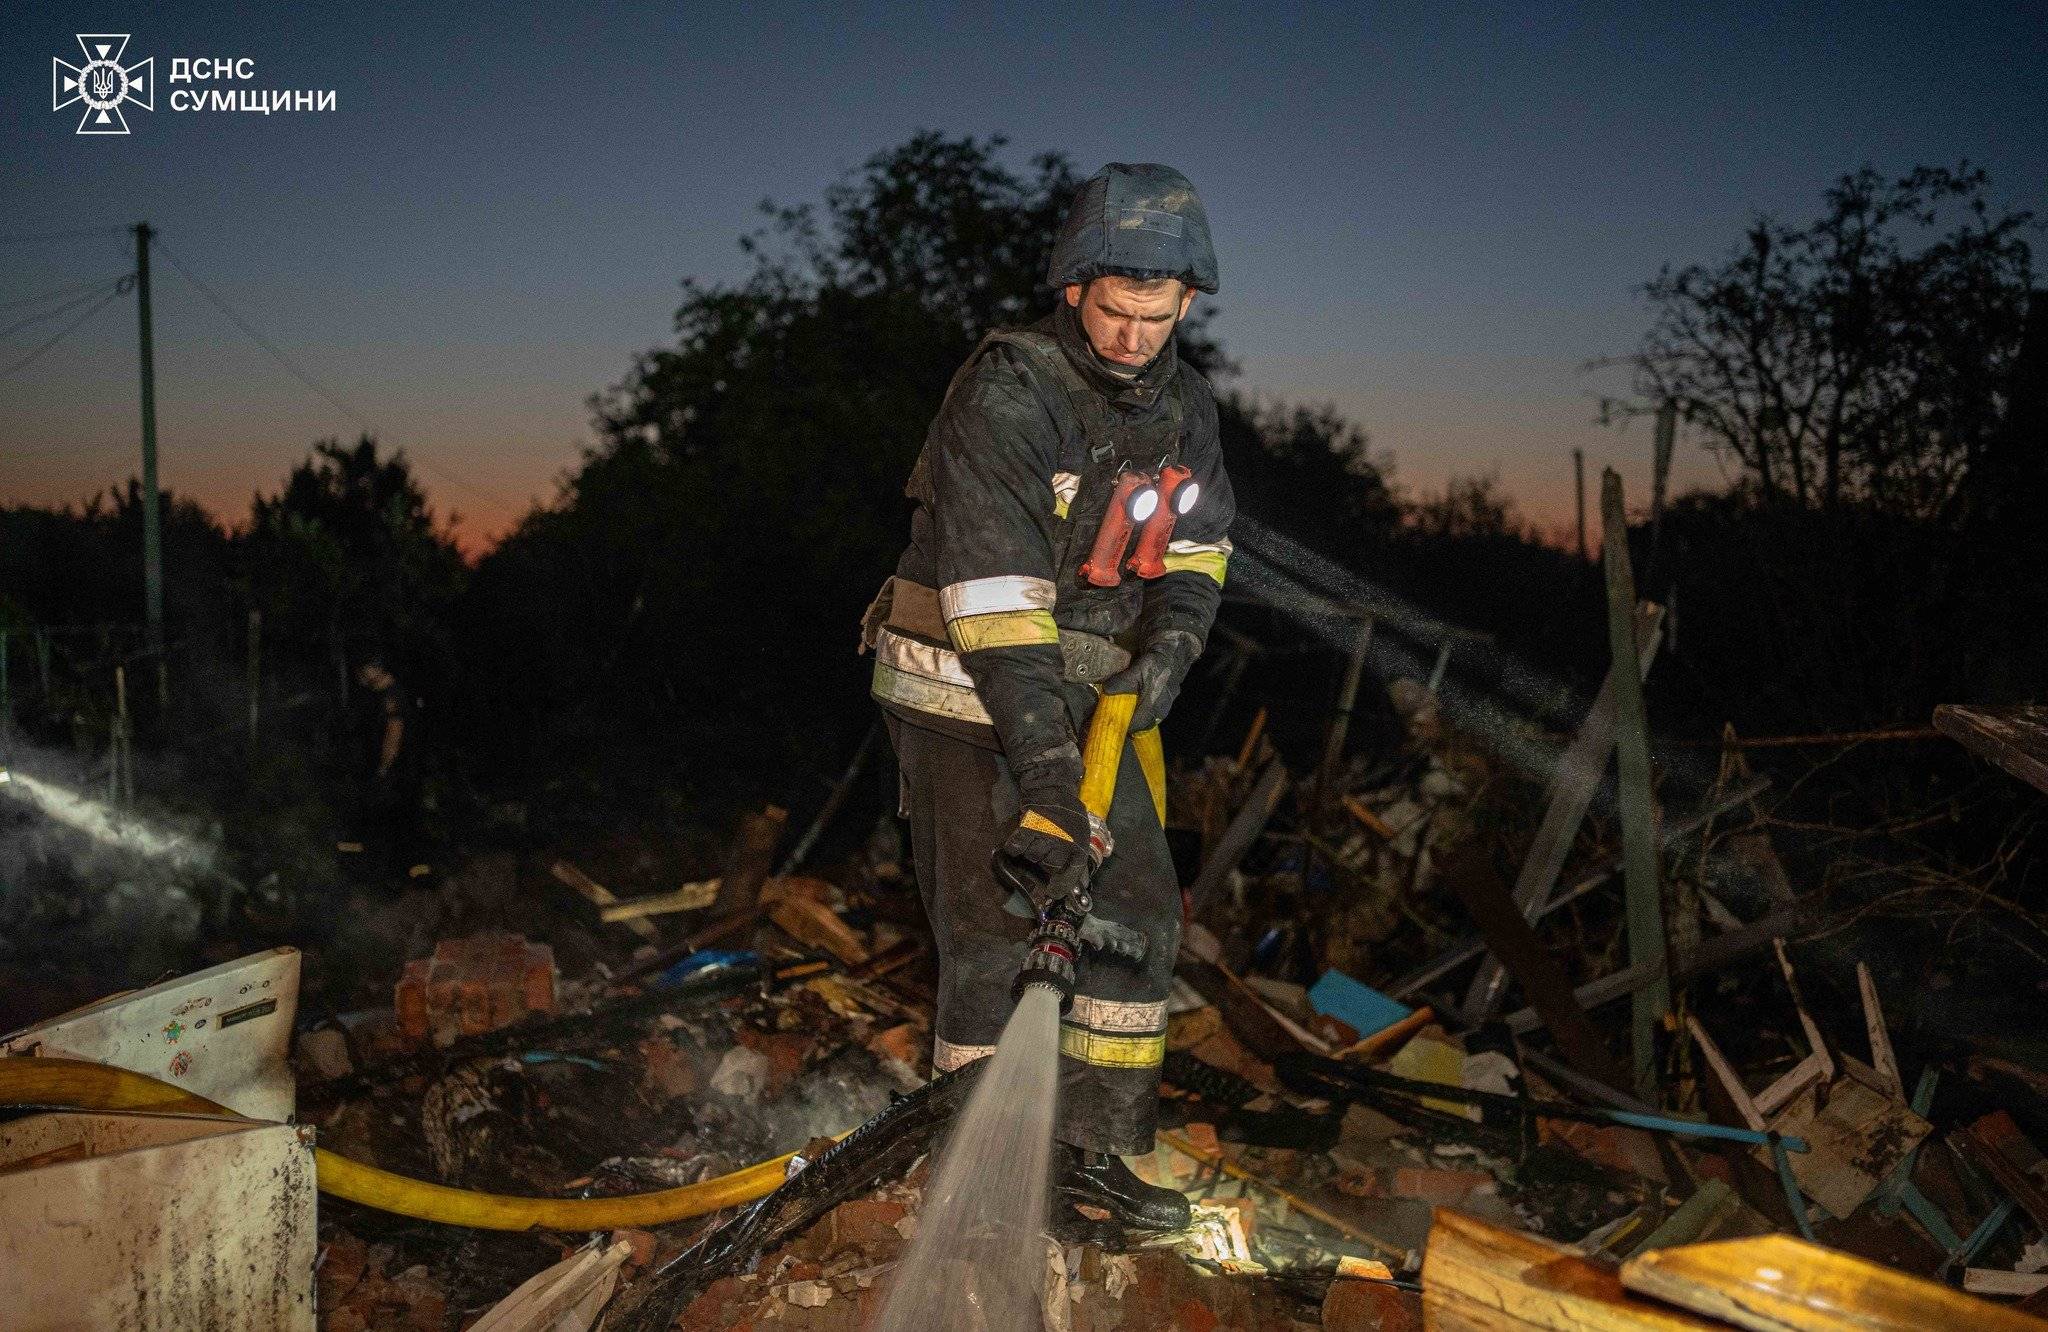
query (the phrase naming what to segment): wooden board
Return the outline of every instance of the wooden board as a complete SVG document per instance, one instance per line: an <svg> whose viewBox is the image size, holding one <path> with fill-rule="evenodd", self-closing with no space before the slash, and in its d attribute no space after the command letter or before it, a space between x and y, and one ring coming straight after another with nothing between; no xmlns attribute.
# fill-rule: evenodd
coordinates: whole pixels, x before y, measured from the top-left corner
<svg viewBox="0 0 2048 1332"><path fill-rule="evenodd" d="M592 879L578 867L566 861L557 860L549 867L552 876L600 909L618 904L620 900L606 888ZM659 930L645 919L634 917L619 922L647 941L657 941L660 937Z"/></svg>
<svg viewBox="0 0 2048 1332"><path fill-rule="evenodd" d="M1535 1236L1496 1226L1440 1207L1429 1235L1422 1271L1425 1326L1435 1332L1519 1332L1525 1328L1562 1332L1695 1332L1727 1326L1627 1292L1614 1268Z"/></svg>
<svg viewBox="0 0 2048 1332"><path fill-rule="evenodd" d="M1931 1125L1904 1105L1891 1100L1852 1077L1839 1078L1829 1089L1826 1104L1817 1109L1813 1092L1801 1093L1770 1125L1787 1136L1807 1139L1810 1151L1788 1154L1792 1171L1803 1192L1837 1218L1846 1218L1876 1190L1898 1162L1931 1132ZM1775 1168L1768 1147L1757 1149L1756 1158L1768 1168Z"/></svg>
<svg viewBox="0 0 2048 1332"><path fill-rule="evenodd" d="M1542 943L1504 885L1497 879L1485 851L1475 843L1457 852L1443 868L1442 879L1460 899L1487 942L1494 958L1518 981L1569 1065L1582 1075L1618 1090L1629 1087L1629 1075L1608 1050L1603 1038L1578 1003L1565 968Z"/></svg>
<svg viewBox="0 0 2048 1332"><path fill-rule="evenodd" d="M1933 1329L1966 1329L1970 1332L2045 1332L2048 1322L1977 1299L1962 1292L1784 1234L1690 1245L1644 1253L1621 1266L1620 1280L1628 1289L1757 1332L1929 1332Z"/></svg>
<svg viewBox="0 0 2048 1332"><path fill-rule="evenodd" d="M2031 704L2014 707L1974 707L1949 704L1936 707L1933 719L1936 729L2042 791L2048 792L2048 705Z"/></svg>
<svg viewBox="0 0 2048 1332"><path fill-rule="evenodd" d="M1964 1130L1961 1137L1975 1162L2024 1210L2037 1226L2048 1228L2048 1186L2044 1186L2043 1176L2048 1173L2048 1165L2039 1149L2026 1137L2008 1112L1998 1111L1979 1119Z"/></svg>

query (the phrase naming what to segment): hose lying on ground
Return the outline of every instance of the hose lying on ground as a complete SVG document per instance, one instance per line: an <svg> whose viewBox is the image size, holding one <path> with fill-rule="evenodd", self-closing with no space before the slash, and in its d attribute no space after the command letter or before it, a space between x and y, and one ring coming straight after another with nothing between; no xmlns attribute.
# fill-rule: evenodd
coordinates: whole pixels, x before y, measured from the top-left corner
<svg viewBox="0 0 2048 1332"><path fill-rule="evenodd" d="M580 1231L652 1226L692 1218L763 1198L783 1184L792 1152L694 1185L620 1197L583 1199L549 1199L490 1194L444 1186L398 1175L316 1148L317 1181L321 1191L353 1202L416 1219L482 1229L505 1230L546 1229ZM87 1061L40 1057L0 1058L0 1110L146 1111L247 1119L219 1104L144 1074Z"/></svg>

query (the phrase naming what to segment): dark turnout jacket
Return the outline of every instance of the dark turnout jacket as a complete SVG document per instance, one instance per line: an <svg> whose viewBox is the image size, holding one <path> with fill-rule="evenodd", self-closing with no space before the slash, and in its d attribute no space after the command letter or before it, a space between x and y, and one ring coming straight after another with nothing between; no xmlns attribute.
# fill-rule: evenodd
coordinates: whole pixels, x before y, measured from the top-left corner
<svg viewBox="0 0 2048 1332"><path fill-rule="evenodd" d="M1075 670L1073 640L1092 635L1138 652L1164 631L1181 630L1205 641L1220 600L1235 504L1219 448L1214 394L1205 377L1179 360L1174 339L1131 380L1111 373L1096 359L1073 308L1064 303L1027 329L992 334L957 376L931 429L909 489L916 502L909 545L896 568L897 612L879 638L875 694L891 711L911 722L990 735L1015 767L1054 762L1080 776L1076 733L1091 694L1073 683L1101 678ZM1154 475L1172 461L1185 465L1201 488L1196 504L1176 520L1162 576L1147 580L1125 571L1117 587L1092 586L1079 573L1124 467ZM902 613L904 586L937 591L944 638L931 621Z"/></svg>

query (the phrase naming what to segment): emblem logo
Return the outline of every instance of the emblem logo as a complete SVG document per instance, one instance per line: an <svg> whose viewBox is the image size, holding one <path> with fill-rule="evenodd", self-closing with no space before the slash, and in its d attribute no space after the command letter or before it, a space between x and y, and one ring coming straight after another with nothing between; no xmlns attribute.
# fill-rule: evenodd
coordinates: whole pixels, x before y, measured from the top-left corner
<svg viewBox="0 0 2048 1332"><path fill-rule="evenodd" d="M77 34L77 39L87 61L79 67L53 57L53 112L83 100L85 109L76 133L125 135L131 132L121 109L125 102L153 111L153 57L124 68L120 60L130 39L128 34Z"/></svg>

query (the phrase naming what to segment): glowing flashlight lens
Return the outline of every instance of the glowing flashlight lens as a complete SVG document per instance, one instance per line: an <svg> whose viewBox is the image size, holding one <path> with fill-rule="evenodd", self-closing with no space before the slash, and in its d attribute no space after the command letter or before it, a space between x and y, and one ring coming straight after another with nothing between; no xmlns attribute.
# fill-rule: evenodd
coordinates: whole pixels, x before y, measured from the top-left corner
<svg viewBox="0 0 2048 1332"><path fill-rule="evenodd" d="M1157 509L1159 501L1159 495L1156 488L1148 486L1133 493L1130 502L1130 514L1133 521L1140 523L1147 521Z"/></svg>
<svg viewBox="0 0 2048 1332"><path fill-rule="evenodd" d="M1200 484L1191 480L1183 483L1176 493L1174 499L1174 507L1177 515L1184 516L1194 508L1200 494Z"/></svg>

